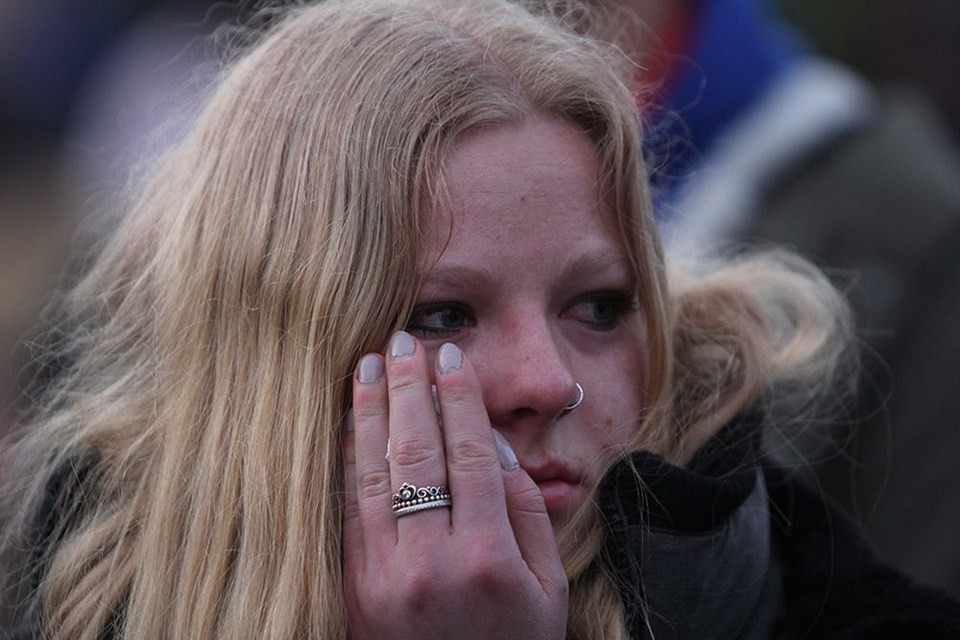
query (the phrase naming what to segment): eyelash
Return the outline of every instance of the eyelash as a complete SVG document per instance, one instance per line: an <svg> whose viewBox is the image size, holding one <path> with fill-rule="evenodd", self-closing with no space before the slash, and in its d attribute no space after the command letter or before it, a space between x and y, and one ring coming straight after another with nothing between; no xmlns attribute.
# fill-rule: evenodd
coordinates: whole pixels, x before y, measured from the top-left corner
<svg viewBox="0 0 960 640"><path fill-rule="evenodd" d="M602 332L612 331L620 325L626 316L638 309L637 297L632 293L616 291L603 291L588 294L579 298L566 307L560 316L576 320L586 325L592 330ZM406 326L406 330L417 337L428 339L452 336L463 329L475 326L476 320L473 311L465 304L452 302L438 302L415 308ZM610 305L609 319L598 321L588 318L577 317L577 310L584 305L601 305ZM430 326L425 320L432 315L437 315L441 325L449 321L450 312L457 313L455 325L448 328L441 326ZM447 320L443 319L443 314L448 314Z"/></svg>
<svg viewBox="0 0 960 640"><path fill-rule="evenodd" d="M617 291L604 291L585 295L575 301L564 310L564 315L575 319L589 326L592 330L604 332L611 331L621 325L626 316L638 309L638 301L635 294ZM599 321L584 318L577 318L575 312L583 305L598 305L601 304L611 305L610 319Z"/></svg>
<svg viewBox="0 0 960 640"><path fill-rule="evenodd" d="M472 311L466 305L450 302L442 302L425 305L414 309L406 326L406 330L417 337L426 338L433 338L450 336L463 329L475 325L475 319ZM425 318L434 314L440 314L452 311L462 314L463 322L460 326L449 328L435 327L424 324Z"/></svg>

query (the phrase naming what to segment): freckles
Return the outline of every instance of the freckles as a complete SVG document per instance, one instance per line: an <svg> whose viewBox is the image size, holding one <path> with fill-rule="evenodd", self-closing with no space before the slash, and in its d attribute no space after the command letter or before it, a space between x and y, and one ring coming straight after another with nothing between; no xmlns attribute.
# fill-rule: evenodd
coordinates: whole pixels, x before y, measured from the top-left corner
<svg viewBox="0 0 960 640"><path fill-rule="evenodd" d="M631 439L633 431L635 427L635 422L625 418L621 415L606 414L601 416L598 422L601 445L604 450L618 449Z"/></svg>
<svg viewBox="0 0 960 640"><path fill-rule="evenodd" d="M618 445L619 433L623 430L623 425L611 415L607 414L600 417L598 431L602 445L606 448Z"/></svg>

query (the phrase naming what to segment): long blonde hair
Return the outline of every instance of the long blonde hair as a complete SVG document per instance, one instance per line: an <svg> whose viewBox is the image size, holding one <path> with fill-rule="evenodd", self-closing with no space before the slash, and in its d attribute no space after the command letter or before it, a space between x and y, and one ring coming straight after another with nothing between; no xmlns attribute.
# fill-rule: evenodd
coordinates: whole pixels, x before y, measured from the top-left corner
<svg viewBox="0 0 960 640"><path fill-rule="evenodd" d="M43 405L4 461L7 554L28 536L48 478L64 468L83 470L83 483L54 532L37 599L48 637L94 638L110 627L118 637L343 638L349 636L342 602L340 426L347 406L352 368L363 353L380 348L393 330L402 327L416 294L422 204L442 191L439 179L444 153L458 136L473 127L516 121L536 111L558 114L589 133L601 158L602 187L611 200L637 277L649 348L648 411L638 425L634 447L650 448L681 464L722 421L756 399L779 376L798 371L818 376L833 366L842 314L825 284L797 271L749 262L702 276L685 277L671 296L640 159L639 126L619 55L563 26L570 13L537 16L503 0L334 0L293 9L229 67L191 132L160 161L134 206L65 302L68 335L58 347L71 366L53 382ZM601 564L599 534L566 562L572 585L570 638L625 638L619 597Z"/></svg>

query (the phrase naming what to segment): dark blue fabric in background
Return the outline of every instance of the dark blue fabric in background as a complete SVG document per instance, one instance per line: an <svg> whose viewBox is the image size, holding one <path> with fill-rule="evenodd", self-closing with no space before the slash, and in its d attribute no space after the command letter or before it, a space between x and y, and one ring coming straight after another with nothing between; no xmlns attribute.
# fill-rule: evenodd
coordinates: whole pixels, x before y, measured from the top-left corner
<svg viewBox="0 0 960 640"><path fill-rule="evenodd" d="M799 38L774 19L762 0L700 0L690 3L690 51L673 53L672 76L665 79L653 105L643 105L646 122L645 154L652 173L655 197L658 202L667 201L723 133L724 129L746 111L773 81L794 62L804 55L805 48ZM658 216L665 216L665 207L657 206Z"/></svg>

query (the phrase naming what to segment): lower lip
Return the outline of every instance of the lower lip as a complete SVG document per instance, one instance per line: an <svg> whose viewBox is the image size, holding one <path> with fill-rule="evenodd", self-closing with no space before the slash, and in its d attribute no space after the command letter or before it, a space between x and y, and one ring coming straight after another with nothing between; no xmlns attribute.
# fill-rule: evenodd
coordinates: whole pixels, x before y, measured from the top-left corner
<svg viewBox="0 0 960 640"><path fill-rule="evenodd" d="M582 491L582 486L578 483L571 483L559 480L549 480L537 483L542 495L548 512L561 511L566 511L578 506Z"/></svg>

